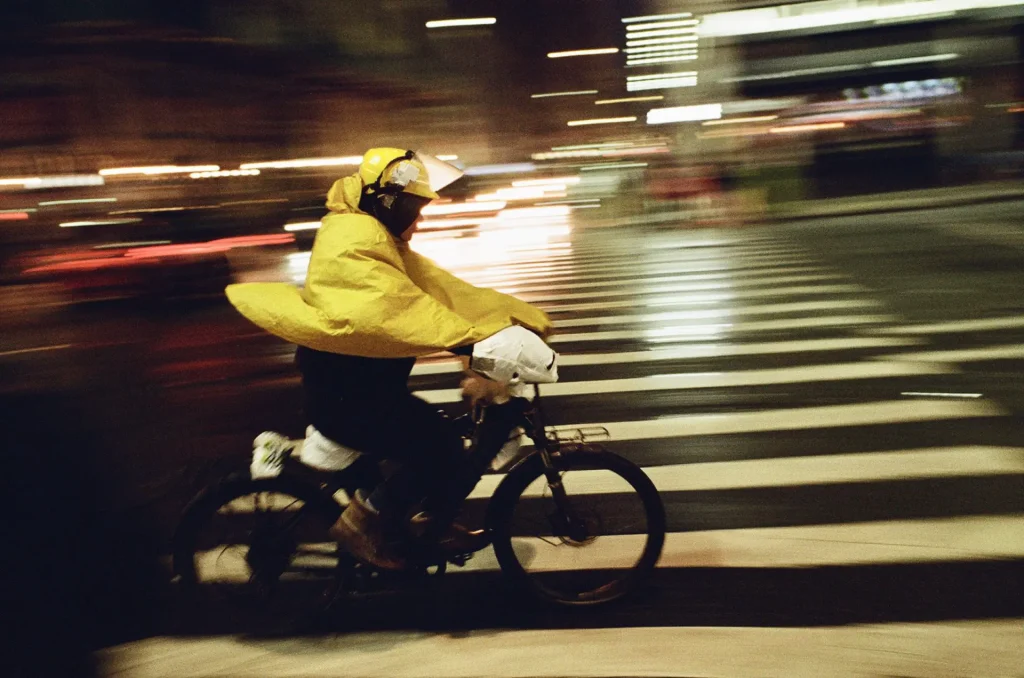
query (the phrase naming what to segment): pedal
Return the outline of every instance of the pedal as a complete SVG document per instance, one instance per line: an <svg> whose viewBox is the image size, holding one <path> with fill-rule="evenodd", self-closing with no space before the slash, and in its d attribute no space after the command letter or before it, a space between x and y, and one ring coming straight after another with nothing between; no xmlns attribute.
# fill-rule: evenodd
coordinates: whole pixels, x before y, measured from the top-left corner
<svg viewBox="0 0 1024 678"><path fill-rule="evenodd" d="M448 560L452 564L460 568L465 566L467 562L473 558L474 553L467 553L465 554L460 554L453 556L449 556Z"/></svg>

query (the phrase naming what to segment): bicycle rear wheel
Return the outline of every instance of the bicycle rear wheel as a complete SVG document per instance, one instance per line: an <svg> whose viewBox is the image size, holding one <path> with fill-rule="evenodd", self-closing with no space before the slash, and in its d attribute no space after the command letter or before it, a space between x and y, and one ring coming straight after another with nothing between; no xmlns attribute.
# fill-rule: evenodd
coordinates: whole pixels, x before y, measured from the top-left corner
<svg viewBox="0 0 1024 678"><path fill-rule="evenodd" d="M231 610L252 621L287 620L323 608L333 587L338 563L337 546L326 533L340 513L342 508L316 486L287 476L255 481L243 476L208 488L198 495L186 510L174 539L174 570L182 585L202 594L212 593L216 599L228 603Z"/></svg>
<svg viewBox="0 0 1024 678"><path fill-rule="evenodd" d="M616 455L603 451L564 449L552 457L562 488L548 482L540 455L533 456L510 473L495 492L490 504L488 522L492 531L495 554L502 569L511 580L542 599L565 605L590 605L610 602L631 593L645 582L656 565L664 544L666 525L664 508L655 486L639 467Z"/></svg>

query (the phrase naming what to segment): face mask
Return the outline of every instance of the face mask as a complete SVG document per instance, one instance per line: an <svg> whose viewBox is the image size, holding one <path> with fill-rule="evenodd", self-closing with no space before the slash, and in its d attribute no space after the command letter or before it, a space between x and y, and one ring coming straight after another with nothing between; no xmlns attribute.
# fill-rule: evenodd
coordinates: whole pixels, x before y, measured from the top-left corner
<svg viewBox="0 0 1024 678"><path fill-rule="evenodd" d="M376 217L394 236L399 237L415 222L424 206L429 203L429 199L408 193L402 192L395 195L386 194L376 195L365 193L361 201L361 209Z"/></svg>

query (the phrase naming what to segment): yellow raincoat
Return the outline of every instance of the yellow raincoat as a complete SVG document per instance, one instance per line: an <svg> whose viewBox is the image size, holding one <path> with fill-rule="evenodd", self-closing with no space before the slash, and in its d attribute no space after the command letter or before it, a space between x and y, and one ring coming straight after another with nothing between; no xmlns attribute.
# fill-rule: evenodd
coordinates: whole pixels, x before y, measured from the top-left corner
<svg viewBox="0 0 1024 678"><path fill-rule="evenodd" d="M229 285L225 290L231 303L245 317L263 329L287 341L321 351L376 358L415 357L478 342L511 325L520 325L546 336L553 329L547 314L509 295L474 286L450 274L390 235L381 222L357 209L362 185L357 174L336 181L328 195L327 206L332 212L324 218L313 247L305 286L302 290L288 283L250 283Z"/></svg>

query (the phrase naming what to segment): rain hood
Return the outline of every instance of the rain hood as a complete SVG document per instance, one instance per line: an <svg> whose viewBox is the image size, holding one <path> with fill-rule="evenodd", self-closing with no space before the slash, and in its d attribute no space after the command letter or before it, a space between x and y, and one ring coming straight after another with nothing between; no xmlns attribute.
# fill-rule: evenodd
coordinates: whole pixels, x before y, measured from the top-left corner
<svg viewBox="0 0 1024 678"><path fill-rule="evenodd" d="M449 273L392 236L379 221L357 209L362 185L357 174L337 180L328 193L327 206L331 213L324 217L312 250L305 287L300 289L289 283L249 283L228 285L226 292L230 302L247 319L272 334L290 342L318 350L349 355L382 358L416 357L481 341L508 327L518 324L545 336L553 329L547 314L512 296L473 286Z"/></svg>

